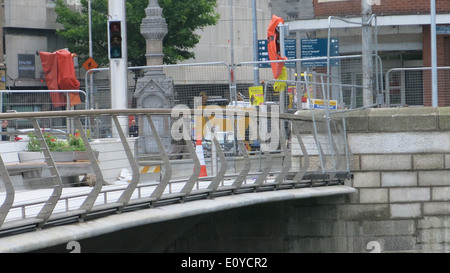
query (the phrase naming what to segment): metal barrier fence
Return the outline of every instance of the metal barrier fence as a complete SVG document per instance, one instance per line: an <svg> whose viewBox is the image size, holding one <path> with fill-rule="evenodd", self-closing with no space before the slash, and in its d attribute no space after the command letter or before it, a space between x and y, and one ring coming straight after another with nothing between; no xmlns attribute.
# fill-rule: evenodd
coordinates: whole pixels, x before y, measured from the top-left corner
<svg viewBox="0 0 450 273"><path fill-rule="evenodd" d="M301 98L335 100L339 108L344 109L353 109L362 107L362 55L352 55L348 56L335 56L329 58L331 64L329 73L327 70L327 57L295 59L291 60L285 63L297 63L297 66L287 66L287 80L283 81L274 79L270 69L260 69L261 77L261 83L264 87L264 102L273 103L280 103L281 98L284 102L284 112L294 112L305 108ZM378 56L374 56L374 62L375 66L373 80L374 80L373 89L374 106L379 104L383 88L383 84L382 61ZM237 82L251 82L251 76L254 64L262 65L274 62L244 62L236 65L235 73ZM279 93L274 90L274 85L278 82L284 82L286 86L284 93ZM248 88L243 93L246 98L250 101L251 95ZM301 67L304 63L308 63L308 67ZM300 72L299 67L305 68Z"/></svg>
<svg viewBox="0 0 450 273"><path fill-rule="evenodd" d="M148 71L159 69L165 76L173 81L175 96L175 103L193 106L192 96L201 96L202 92L206 92L208 96L215 98L219 97L230 101L231 77L230 66L223 62L213 62L211 63L200 63L172 65L129 67L128 70L133 79L129 78L129 91L136 91L138 79L142 77ZM90 73L93 73L93 90L89 92L89 108L96 109L110 109L109 78L109 68L100 68L87 71L85 77L86 86L89 90L91 84ZM131 96L130 104L130 108L136 102L131 102L136 99ZM219 105L220 101L213 101Z"/></svg>
<svg viewBox="0 0 450 273"><path fill-rule="evenodd" d="M432 99L431 76L431 67L419 67L415 68L398 68L390 69L386 74L386 93L385 95L387 107L410 106L431 106ZM450 67L438 67L438 106L446 106L450 105L450 77Z"/></svg>
<svg viewBox="0 0 450 273"><path fill-rule="evenodd" d="M86 100L87 96L86 92L79 90L52 90L51 92L48 90L0 90L0 113L11 112L36 112L43 111L66 110L80 110L87 109L87 105ZM66 130L66 128L72 128L70 123L69 123L63 118L60 119L53 119L51 123L45 124L46 129L47 128L58 130L59 129ZM9 124L9 128L12 130L23 129L28 129L32 128L32 123L25 121L18 121L13 124ZM74 93L79 98L73 97ZM70 99L76 99L75 103Z"/></svg>
<svg viewBox="0 0 450 273"><path fill-rule="evenodd" d="M307 118L296 115L279 113L275 105L270 111L264 111L264 107L254 113L255 108L241 110L234 108L215 108L214 115L205 108L201 114L188 108L175 110L169 109L89 110L16 113L0 113L1 120L28 120L32 123L36 137L26 141L1 141L0 172L3 186L0 191L0 198L3 202L0 208L0 236L79 221L83 221L109 214L179 202L231 194L341 184L350 177L345 129L345 122L341 117L325 118L322 110L311 110L311 117ZM158 158L138 160L135 155L135 141L140 138L127 138L119 121L121 116L134 115L148 122L158 149ZM61 146L59 141L42 133L42 124L59 117L70 118L77 130L69 141L72 146L85 147L84 155L72 153L65 163L52 150ZM161 116L172 117L171 130L174 137L184 138L188 156L183 159L171 159L169 151L165 148L156 130L154 120ZM220 136L215 136L211 125L222 120L217 119L221 110L229 118L234 118L233 130L243 136L232 139L238 148L238 156L227 159ZM192 119L197 114L206 119L207 123L201 128L211 133L210 141L217 159L205 163L202 158L205 153L189 131L193 124ZM108 139L90 139L84 121L99 117L109 117L118 135ZM37 159L22 159L20 153L26 150L29 142L38 147L41 153L27 153L41 156ZM261 144L248 148L248 139ZM31 193L27 199L15 198L24 193ZM202 168L206 164L215 164L214 168ZM32 191L37 188L48 188L47 191ZM253 118L245 121L246 116ZM78 179L84 177L83 182Z"/></svg>
<svg viewBox="0 0 450 273"><path fill-rule="evenodd" d="M198 63L188 64L134 67L129 67L130 76L129 81L129 108L136 108L136 99L132 95L137 91L139 79L147 72L153 70L160 70L168 78L173 80L175 104L183 104L193 108L193 97L205 94L210 98L208 104L223 106L242 98L246 101L250 101L249 87L254 86L254 66L263 67L258 69L259 75L259 85L263 86L269 81L273 81L273 76L269 64L277 61L267 61L265 62L243 62L232 66L224 62ZM353 86L362 86L362 55L352 55L350 56L336 56L330 57L330 71L327 73L327 57L295 59L288 62L287 71L288 81L303 81L305 76L303 72L307 71L310 82L319 82L313 74L329 75L332 88L332 99L346 100L349 104L360 105L360 92L353 90L356 95L351 99L351 91L344 90L342 95L334 91L339 88L341 89L349 84L348 90ZM86 72L85 79L89 100L88 107L92 109L110 109L109 81L108 68L98 68ZM383 88L382 65L381 60L378 56L374 56L374 63L378 69L374 69L374 97L381 93ZM267 100L277 102L279 94L273 91L272 85L265 93ZM92 91L89 90L91 83L89 73L93 73ZM321 97L321 92L314 90L313 93ZM289 87L288 92L293 92L292 88ZM302 64L307 66L302 68ZM299 76L294 74L303 74Z"/></svg>

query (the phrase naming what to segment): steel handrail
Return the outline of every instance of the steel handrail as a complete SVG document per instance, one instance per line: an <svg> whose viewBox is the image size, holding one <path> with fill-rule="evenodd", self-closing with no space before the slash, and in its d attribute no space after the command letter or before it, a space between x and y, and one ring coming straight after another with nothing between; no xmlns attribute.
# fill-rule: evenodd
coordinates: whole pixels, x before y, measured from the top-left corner
<svg viewBox="0 0 450 273"><path fill-rule="evenodd" d="M46 153L47 164L55 171L52 179L55 186L49 199L22 203L1 205L0 217L11 211L21 210L22 214L20 218L9 219L0 224L0 234L13 230L22 229L27 225L38 229L57 221L83 221L87 217L111 211L121 212L125 209L140 206L149 207L173 200L182 202L194 198L203 198L226 194L235 194L242 191L247 192L249 188L253 191L269 187L279 188L304 186L306 182L301 180L306 172L306 168L309 163L308 154L301 140L302 138L297 129L292 132L302 146L302 153L308 163L302 166L301 173L295 172L295 181L288 181L286 177L291 167L291 152L286 145L287 140L284 135L278 140L281 144L282 166L280 170L272 170L271 151L263 151L267 158L263 170L254 182L244 181L247 176L256 173L250 171L250 160L244 152L246 165L239 174L226 173L224 167L212 180L199 177L195 170L193 175L188 179L182 179L178 181L170 181L170 175L165 177L158 183L139 184L139 168L137 160L132 153L122 130L118 130L118 135L133 173L133 180L126 185L107 189L103 188L101 169L98 165L80 120L86 117L104 116L111 116L119 128L118 117L132 115L144 115L150 123L152 116L172 114L172 109L104 109L102 110L81 110L37 112L0 113L0 120L32 119L36 133L41 131L37 120L48 118L61 117L73 118L90 157L90 162L93 167L96 183L88 192L63 195L61 189L62 183L52 156L48 151L45 141L41 140L41 145ZM312 174L322 175L317 179L322 180L326 179L339 183L343 182L335 177L336 170L324 170L323 165L319 172L313 170ZM311 122L311 119L289 114L276 114L281 118L294 123L301 122ZM29 207L35 208L43 204L37 217L30 216ZM162 162L169 171L172 165L167 156L162 156ZM14 197L14 191L7 191L5 199L9 201ZM87 198L81 206L72 202L83 197ZM197 157L195 150L190 149L191 158ZM120 193L120 197L114 196L114 200L110 202L112 193ZM262 116L271 117L271 112L263 112ZM179 183L181 189L174 190L175 183ZM226 164L225 157L221 154L222 164ZM273 182L267 180L269 175L273 175ZM239 142L239 148L243 150L244 144ZM154 138L159 139L158 134L154 132ZM324 174L329 174L328 178L322 178ZM159 149L164 149L160 141ZM323 153L319 145L318 153ZM305 181L312 186L313 181ZM324 122L331 122L328 117ZM337 122L342 122L338 116ZM0 162L7 172L5 165ZM241 112L241 110L234 109L234 111ZM320 122L318 118L313 122ZM152 195L146 192L153 191ZM216 140L214 145L219 145ZM60 207L65 204L64 208Z"/></svg>

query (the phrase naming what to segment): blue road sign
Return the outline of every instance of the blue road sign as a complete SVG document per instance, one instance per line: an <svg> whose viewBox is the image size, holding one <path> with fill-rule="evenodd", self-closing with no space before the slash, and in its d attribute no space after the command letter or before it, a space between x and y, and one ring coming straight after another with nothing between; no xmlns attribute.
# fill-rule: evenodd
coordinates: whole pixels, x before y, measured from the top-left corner
<svg viewBox="0 0 450 273"><path fill-rule="evenodd" d="M270 61L268 51L268 47L267 40L258 40L258 61ZM262 68L270 68L270 64L263 63L265 64L259 64L259 67Z"/></svg>
<svg viewBox="0 0 450 273"><path fill-rule="evenodd" d="M297 54L296 41L295 39L285 39L285 53L287 58L290 59L295 59L297 58ZM258 40L258 61L270 61L268 51L267 40ZM295 68L295 62L286 62L285 65L288 68ZM259 64L260 69L261 68L270 68L270 64L268 63L264 63L266 64Z"/></svg>
<svg viewBox="0 0 450 273"><path fill-rule="evenodd" d="M290 59L296 59L297 57L297 53L296 40L294 39L285 39L285 53L287 58ZM285 65L288 68L295 68L296 66L296 62L286 62Z"/></svg>
<svg viewBox="0 0 450 273"><path fill-rule="evenodd" d="M314 39L301 39L301 58L327 57L328 38L316 38ZM326 58L321 60L302 61L302 66L308 67L327 66L327 62ZM338 38L331 38L330 45L330 56L339 56L339 42ZM339 65L339 60L331 60L329 65Z"/></svg>
<svg viewBox="0 0 450 273"><path fill-rule="evenodd" d="M439 25L437 26L436 27L436 34L440 35L441 34L450 34L450 25Z"/></svg>

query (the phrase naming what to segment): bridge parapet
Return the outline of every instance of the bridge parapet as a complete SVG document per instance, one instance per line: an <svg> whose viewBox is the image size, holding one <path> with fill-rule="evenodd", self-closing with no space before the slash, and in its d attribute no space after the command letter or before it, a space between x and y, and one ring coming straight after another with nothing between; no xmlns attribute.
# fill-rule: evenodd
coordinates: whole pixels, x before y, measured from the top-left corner
<svg viewBox="0 0 450 273"><path fill-rule="evenodd" d="M71 223L126 211L225 195L254 192L324 186L341 185L350 178L345 132L342 128L342 119L319 119L315 121L312 141L304 144L300 123L311 123L296 115L280 114L275 111L251 113L254 118L253 124L243 124L249 127L253 126L260 130L256 133L250 131L248 138L260 142L260 149L253 156L246 146L247 139L236 134L231 141L235 149L231 151L225 151L226 146L212 133L210 147L214 152L210 157L211 169L210 177L202 169L203 145L199 145L195 136L191 131L190 118L187 124L179 112L168 109L128 109L126 110L94 110L62 111L23 113L8 113L0 114L0 118L15 121L29 120L32 124L43 154L44 168L49 174L45 177L35 177L47 180L50 191L48 195L25 200L15 200L17 188L14 178L24 163L16 163L15 174L11 173L11 168L1 159L0 169L5 190L2 194L4 201L0 210L0 232L4 237L13 232L31 231L65 223ZM84 168L85 175L90 177L92 187L80 187L76 193L64 194L67 184L63 182L61 165L50 150L57 141L42 133L45 124L51 124L53 118L66 118L76 132L76 141L84 143L86 158L73 164L88 164L90 168ZM150 127L153 134L150 138L158 148L158 153L144 156L157 159L160 163L159 177L149 180L142 170L149 166L140 166L139 162L144 160L135 149L140 138L129 138L120 120L130 115L138 118L141 125ZM190 169L184 176L173 179L177 160L173 159L169 149L163 145L154 122L154 117L161 117L174 131L181 130L187 151L183 159ZM99 141L108 144L115 143L115 149L99 146L98 141L89 140L89 120L101 117L110 117L113 125L112 132L116 132L115 139ZM238 124L242 110L234 109L226 109L226 116L234 121L230 124ZM211 130L208 124L217 118L219 109L215 109L214 115L208 114L204 131ZM109 173L115 170L119 179L111 184ZM292 147L295 143L301 151L292 158ZM318 161L309 160L310 156L318 156ZM241 128L237 125L232 131L241 132ZM187 110L189 115L196 114L195 110ZM101 153L97 158L96 151ZM79 176L77 172L72 176ZM32 184L33 180L26 182Z"/></svg>

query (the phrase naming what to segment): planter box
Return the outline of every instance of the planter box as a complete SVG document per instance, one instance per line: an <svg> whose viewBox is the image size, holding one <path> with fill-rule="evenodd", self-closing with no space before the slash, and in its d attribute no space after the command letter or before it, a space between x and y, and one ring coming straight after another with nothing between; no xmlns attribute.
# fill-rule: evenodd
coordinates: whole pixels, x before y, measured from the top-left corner
<svg viewBox="0 0 450 273"><path fill-rule="evenodd" d="M41 162L45 162L44 156L43 153L39 152L18 152L18 155L20 163L32 163Z"/></svg>
<svg viewBox="0 0 450 273"><path fill-rule="evenodd" d="M74 151L73 154L73 161L88 161L90 160L88 155L87 152L83 151ZM98 160L99 155L99 151L94 151L95 158Z"/></svg>
<svg viewBox="0 0 450 273"><path fill-rule="evenodd" d="M73 152L51 152L54 161L57 162L68 162L85 161L89 161L89 157L85 151L75 151ZM20 162L23 163L27 163L34 162L32 163L41 162L45 162L44 155L42 152L19 152L18 154ZM99 152L95 151L94 153L96 157L97 159L98 157Z"/></svg>
<svg viewBox="0 0 450 273"><path fill-rule="evenodd" d="M53 159L56 162L73 162L74 160L74 152L51 152Z"/></svg>

